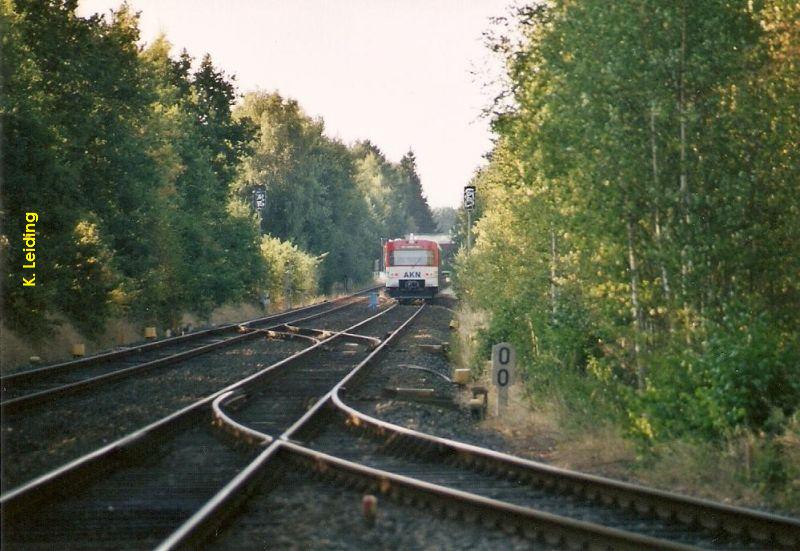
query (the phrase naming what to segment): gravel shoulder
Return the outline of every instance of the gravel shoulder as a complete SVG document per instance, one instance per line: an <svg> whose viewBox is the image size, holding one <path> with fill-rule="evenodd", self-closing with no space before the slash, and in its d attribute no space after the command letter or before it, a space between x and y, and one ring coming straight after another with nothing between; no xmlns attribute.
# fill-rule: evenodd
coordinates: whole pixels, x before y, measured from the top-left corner
<svg viewBox="0 0 800 551"><path fill-rule="evenodd" d="M445 380L440 375L450 377L453 368L446 354L429 351L420 346L448 343L457 335L448 327L453 315L451 300L441 305L427 307L418 320L371 370L359 387L344 397L345 402L358 410L386 421L411 429L541 461L546 461L554 443L552 438L545 434L526 437L523 444L513 433L498 430L498 423L492 419L481 421L474 419L465 405L470 396L467 390ZM399 399L389 396L386 389L403 388L433 389L437 399L435 403ZM494 405L490 397L490 409Z"/></svg>

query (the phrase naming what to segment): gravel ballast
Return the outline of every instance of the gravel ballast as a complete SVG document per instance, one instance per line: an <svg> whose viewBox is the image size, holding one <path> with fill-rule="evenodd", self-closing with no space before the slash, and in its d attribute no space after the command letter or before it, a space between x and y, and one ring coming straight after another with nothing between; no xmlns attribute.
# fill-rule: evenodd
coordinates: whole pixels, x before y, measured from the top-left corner
<svg viewBox="0 0 800 551"><path fill-rule="evenodd" d="M1 479L3 492L117 439L161 418L309 346L310 341L272 339L257 337L243 343L189 359L181 363L161 367L141 375L121 380L94 390L55 400L39 408L4 416L2 420L3 457ZM370 315L364 298L355 303L332 314L306 322L311 326L323 329L341 330ZM390 313L366 325L364 331L378 333L386 330ZM384 309L390 304L385 301L380 305Z"/></svg>
<svg viewBox="0 0 800 551"><path fill-rule="evenodd" d="M218 491L257 455L257 449L234 448L219 440L211 431L210 424L188 428L158 445L143 451L138 459L57 502L45 504L28 513L24 519L14 519L14 523L4 522L3 547L10 549L149 549L156 546Z"/></svg>
<svg viewBox="0 0 800 551"><path fill-rule="evenodd" d="M325 549L333 550L366 549L479 549L491 550L546 549L528 540L474 524L439 517L428 509L394 503L387 498L378 497L378 513L373 527L366 524L361 511L362 493L326 480L313 479L308 472L284 462L280 481L276 487L256 492L239 515L207 548L212 549Z"/></svg>
<svg viewBox="0 0 800 551"><path fill-rule="evenodd" d="M426 308L416 322L380 360L370 368L359 387L351 390L343 398L348 405L367 414L404 427L501 451L511 449L504 437L495 432L482 428L472 417L469 411L460 405L464 397L458 387L435 373L450 377L451 366L446 354L424 350L420 345L436 345L449 342L455 335L448 327L454 313L448 307L434 305ZM438 402L434 404L394 398L385 395L385 388L433 388Z"/></svg>
<svg viewBox="0 0 800 551"><path fill-rule="evenodd" d="M2 422L3 442L2 483L4 492L34 477L94 450L192 403L248 375L256 372L310 345L303 341L270 340L260 337L241 345L190 359L184 363L151 372L144 377L122 380L95 393L77 395L58 400L44 410L26 411L4 417Z"/></svg>

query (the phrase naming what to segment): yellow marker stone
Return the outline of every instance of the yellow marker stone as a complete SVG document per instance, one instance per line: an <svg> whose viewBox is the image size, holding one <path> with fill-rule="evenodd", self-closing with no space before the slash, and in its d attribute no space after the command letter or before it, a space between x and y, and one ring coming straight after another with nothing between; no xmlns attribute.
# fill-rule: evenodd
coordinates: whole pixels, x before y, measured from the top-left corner
<svg viewBox="0 0 800 551"><path fill-rule="evenodd" d="M365 521L369 527L374 526L377 514L378 499L373 495L367 494L362 497L362 511Z"/></svg>
<svg viewBox="0 0 800 551"><path fill-rule="evenodd" d="M471 373L469 369L455 369L453 373L453 382L459 385L465 385L469 383Z"/></svg>

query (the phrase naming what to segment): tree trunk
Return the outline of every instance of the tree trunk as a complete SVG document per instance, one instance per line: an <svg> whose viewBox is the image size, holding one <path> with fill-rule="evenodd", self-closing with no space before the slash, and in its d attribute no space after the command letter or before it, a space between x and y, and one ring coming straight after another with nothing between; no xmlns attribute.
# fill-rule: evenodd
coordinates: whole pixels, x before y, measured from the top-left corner
<svg viewBox="0 0 800 551"><path fill-rule="evenodd" d="M657 153L656 132L655 119L656 115L655 108L655 102L652 102L650 112L650 125L652 164L653 187L656 197L656 204L654 216L654 230L656 243L659 256L659 264L661 273L662 285L666 303L669 304L671 299L671 292L668 273L664 262L663 243L663 238L661 226L660 204L662 195L659 183L659 174Z"/></svg>
<svg viewBox="0 0 800 551"><path fill-rule="evenodd" d="M555 231L551 226L550 233L551 256L550 269L550 289L551 311L551 319L552 323L555 323L557 311L557 289L556 282L558 258L557 253Z"/></svg>
<svg viewBox="0 0 800 551"><path fill-rule="evenodd" d="M644 369L641 360L641 336L643 325L642 312L639 300L639 275L637 261L634 244L635 240L635 233L633 220L629 217L627 224L628 248L628 257L630 273L631 305L631 311L633 319L634 329L634 357L637 381L637 386L640 391L644 389Z"/></svg>
<svg viewBox="0 0 800 551"><path fill-rule="evenodd" d="M688 279L692 270L692 263L689 246L691 232L690 197L687 170L686 109L686 85L685 80L686 64L686 6L683 2L681 12L681 35L679 81L679 102L678 106L680 129L680 193L683 216L683 225L681 255L681 291L683 303L687 344L691 344L691 321L689 320Z"/></svg>

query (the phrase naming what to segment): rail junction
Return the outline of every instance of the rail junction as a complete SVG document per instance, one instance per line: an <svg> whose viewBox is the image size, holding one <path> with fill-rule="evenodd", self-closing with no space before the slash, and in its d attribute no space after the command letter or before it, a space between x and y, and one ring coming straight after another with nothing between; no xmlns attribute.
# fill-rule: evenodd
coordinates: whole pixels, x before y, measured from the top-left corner
<svg viewBox="0 0 800 551"><path fill-rule="evenodd" d="M64 401L91 417L91 402L108 393L131 400L131 390L120 389L159 368L179 369L187 361L202 362L223 350L238 350L253 363L248 374L177 408L137 429L61 464L20 482L22 474L3 478L16 484L2 494L3 544L9 548L197 548L281 547L272 537L283 528L278 519L293 514L288 509L277 511L270 500L292 491L287 481L316 488L305 508L324 507L343 493L356 500L367 493L394 505L399 515L408 514L438 519L470 534L489 532L506 546L591 549L800 548L800 521L561 469L394 424L358 407L388 352L416 329L429 306L403 306L384 299L377 312L366 309L363 295L342 300L202 332L3 378L3 413L17 430L26 431L26 416ZM162 379L154 378L135 399L154 409ZM255 346L274 347L269 365L258 365ZM192 391L180 388L188 397L204 391L202 385Z"/></svg>

